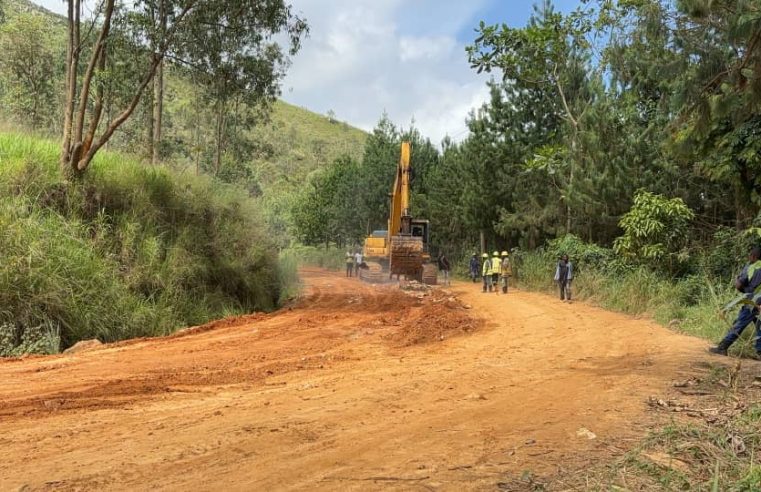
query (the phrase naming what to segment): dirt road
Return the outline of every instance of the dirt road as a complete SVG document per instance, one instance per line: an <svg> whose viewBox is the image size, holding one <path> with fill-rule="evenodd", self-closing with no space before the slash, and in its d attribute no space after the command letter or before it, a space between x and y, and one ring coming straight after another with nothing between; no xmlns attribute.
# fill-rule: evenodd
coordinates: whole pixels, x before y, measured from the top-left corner
<svg viewBox="0 0 761 492"><path fill-rule="evenodd" d="M546 296L521 292L503 296L481 294L470 284L456 284L457 303L444 294L421 300L393 289L369 286L319 270L304 270L307 296L290 310L222 322L165 339L136 341L73 355L0 362L0 490L178 489L217 490L323 489L328 490L491 490L527 470L537 474L572 473L627 446L651 423L645 401L685 376L704 355L705 342L676 334L654 324L579 304L567 305Z"/></svg>

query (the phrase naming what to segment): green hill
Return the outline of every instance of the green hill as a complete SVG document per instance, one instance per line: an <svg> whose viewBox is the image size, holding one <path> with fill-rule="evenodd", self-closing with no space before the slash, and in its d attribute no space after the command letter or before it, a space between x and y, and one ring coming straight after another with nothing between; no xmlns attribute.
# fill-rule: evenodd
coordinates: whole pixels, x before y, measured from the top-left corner
<svg viewBox="0 0 761 492"><path fill-rule="evenodd" d="M257 138L270 143L273 147L274 158L261 160L257 164L261 173L260 177L266 183L272 183L281 180L300 183L307 174L342 155L347 155L357 159L361 158L367 136L365 132L349 125L279 100L274 107L270 124L256 128L254 132Z"/></svg>
<svg viewBox="0 0 761 492"><path fill-rule="evenodd" d="M266 118L256 117L254 125L239 123L252 115L240 116L245 109L236 108L228 118L235 126L228 139L222 167L218 174L214 165L216 124L212 105L186 68L169 64L165 70L162 159L176 168L189 172L216 174L219 180L240 185L259 201L260 206L280 245L289 243L289 212L293 197L312 172L345 155L358 159L362 156L367 136L365 132L338 120L277 100ZM12 129L34 127L35 132L56 137L60 131L62 90L64 77L65 21L62 17L26 0L6 0L6 29L16 22L15 32L27 30L44 52L49 63L55 66L53 80L44 96L13 81L9 70L0 69L0 121ZM141 159L149 155L148 137L152 111L151 94L145 94L142 102L128 122L120 128L109 143L109 148ZM45 108L33 121L29 116L32 99L38 102L33 106ZM45 22L28 22L30 17L43 16Z"/></svg>
<svg viewBox="0 0 761 492"><path fill-rule="evenodd" d="M7 18L10 18L21 13L35 13L43 15L65 28L66 24L65 18L46 9L45 8L27 0L4 0L4 7Z"/></svg>
<svg viewBox="0 0 761 492"><path fill-rule="evenodd" d="M367 133L345 123L278 100L273 107L268 122L261 122L245 133L248 145L258 150L243 164L251 170L261 190L286 182L297 186L311 172L341 155L347 155L357 158L361 157ZM193 164L199 141L193 134L200 127L208 134L210 121L199 121L195 98L201 97L182 68L169 66L166 72L164 141L166 159ZM144 103L114 140L114 146L120 150L140 156L145 153L145 118L150 111L149 97L145 97ZM65 19L27 0L5 0L7 21L11 21L21 14L42 15L56 31L65 29ZM15 117L0 105L0 118L23 123L23 115ZM201 156L208 158L212 144L208 137L201 139ZM60 52L61 70L63 63L63 47L57 35L56 46L50 48ZM4 74L0 72L0 95L2 95L2 81ZM63 73L59 73L60 82L62 86Z"/></svg>

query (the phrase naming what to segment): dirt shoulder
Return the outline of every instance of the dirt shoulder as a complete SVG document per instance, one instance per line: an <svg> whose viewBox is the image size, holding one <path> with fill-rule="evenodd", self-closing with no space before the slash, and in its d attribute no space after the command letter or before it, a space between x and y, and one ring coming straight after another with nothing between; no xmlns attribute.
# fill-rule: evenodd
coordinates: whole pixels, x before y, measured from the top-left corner
<svg viewBox="0 0 761 492"><path fill-rule="evenodd" d="M704 360L705 342L676 334L655 324L579 304L566 305L546 296L515 291L506 296L480 293L477 286L460 282L450 292L420 299L391 288L370 286L330 273L311 269L303 271L308 293L300 303L279 313L229 320L164 339L135 341L71 355L0 362L0 489L199 489L381 489L490 490L525 472L548 475L574 471L615 455L642 435L658 416L648 410L648 398L693 375Z"/></svg>

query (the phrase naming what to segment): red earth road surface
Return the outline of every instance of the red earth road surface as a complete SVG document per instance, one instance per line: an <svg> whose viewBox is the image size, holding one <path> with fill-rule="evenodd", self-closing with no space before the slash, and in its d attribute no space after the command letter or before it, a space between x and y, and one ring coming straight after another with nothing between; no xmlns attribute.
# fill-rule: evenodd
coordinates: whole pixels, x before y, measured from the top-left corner
<svg viewBox="0 0 761 492"><path fill-rule="evenodd" d="M652 419L645 401L691 373L696 362L704 359L704 341L676 334L656 324L580 304L567 305L545 295L514 291L507 296L480 293L480 287L462 283L421 299L389 286L373 286L317 269L303 269L304 299L278 313L227 320L165 338L133 341L70 355L0 361L0 490L305 490L494 490L496 485L527 470L539 475L570 473L605 459L642 436Z"/></svg>

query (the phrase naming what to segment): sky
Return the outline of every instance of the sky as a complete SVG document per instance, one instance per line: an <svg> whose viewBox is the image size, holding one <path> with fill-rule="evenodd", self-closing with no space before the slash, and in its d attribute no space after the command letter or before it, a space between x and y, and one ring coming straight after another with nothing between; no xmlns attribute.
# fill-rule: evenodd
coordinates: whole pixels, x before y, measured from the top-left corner
<svg viewBox="0 0 761 492"><path fill-rule="evenodd" d="M294 57L282 88L282 100L322 114L333 111L338 119L368 131L372 130L385 112L397 126L409 128L412 124L436 144L447 135L461 141L467 134L466 119L470 111L486 101L489 75L479 75L469 67L464 49L475 38L474 29L481 20L490 23L506 23L514 27L524 26L529 17L535 0L290 0L295 12L306 18L311 30L300 52ZM64 14L65 3L60 0L33 0L50 10ZM568 12L580 4L580 0L554 0L556 8Z"/></svg>

